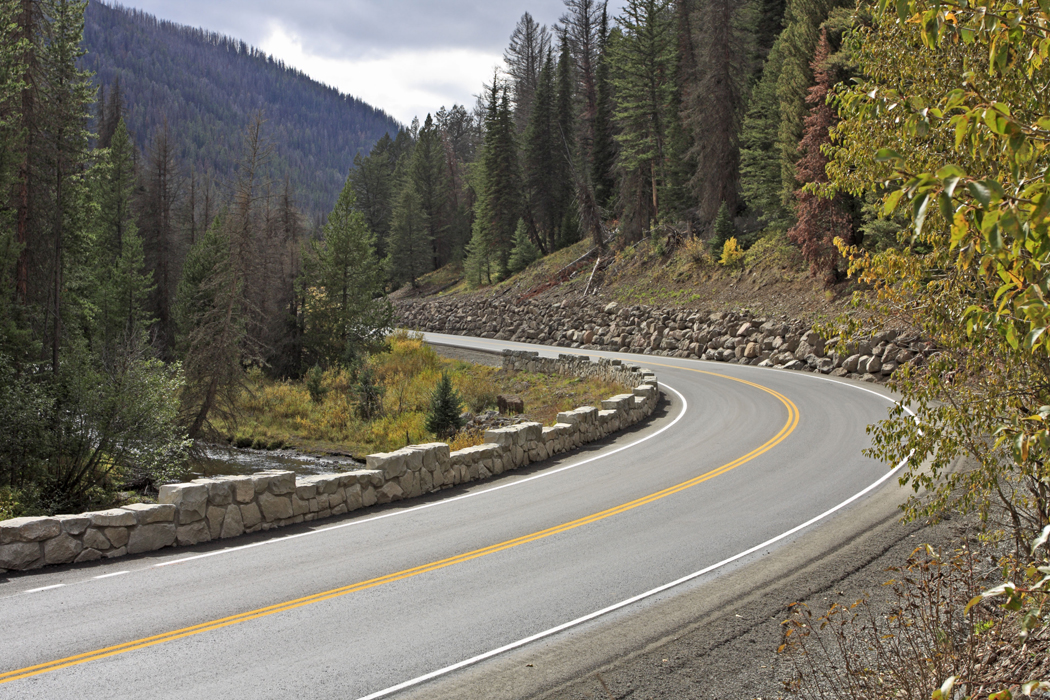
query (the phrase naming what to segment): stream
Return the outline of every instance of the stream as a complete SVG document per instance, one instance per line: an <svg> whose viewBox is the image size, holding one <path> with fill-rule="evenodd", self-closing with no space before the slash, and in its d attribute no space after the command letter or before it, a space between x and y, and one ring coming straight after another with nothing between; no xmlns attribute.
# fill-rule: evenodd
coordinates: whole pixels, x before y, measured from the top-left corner
<svg viewBox="0 0 1050 700"><path fill-rule="evenodd" d="M338 473L363 468L361 464L348 457L307 455L291 450L268 451L210 446L205 451L205 458L193 465L192 478L223 476L246 475L268 470L292 471L300 475L310 475Z"/></svg>

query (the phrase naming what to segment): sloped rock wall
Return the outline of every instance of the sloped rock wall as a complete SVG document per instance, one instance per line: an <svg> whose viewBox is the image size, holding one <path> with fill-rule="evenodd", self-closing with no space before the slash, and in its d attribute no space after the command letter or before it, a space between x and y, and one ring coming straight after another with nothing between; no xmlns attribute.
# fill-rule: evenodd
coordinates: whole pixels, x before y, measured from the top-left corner
<svg viewBox="0 0 1050 700"><path fill-rule="evenodd" d="M498 299L481 301L441 300L417 302L401 301L398 309L402 326L416 330L549 345L577 349L678 357L801 370L874 382L886 381L902 364L923 362L935 350L931 344L916 336L888 329L852 346L844 355L832 351L839 338L825 339L801 321L757 316L748 312L707 313L603 303L590 299L574 299L552 304L537 300L515 303Z"/></svg>

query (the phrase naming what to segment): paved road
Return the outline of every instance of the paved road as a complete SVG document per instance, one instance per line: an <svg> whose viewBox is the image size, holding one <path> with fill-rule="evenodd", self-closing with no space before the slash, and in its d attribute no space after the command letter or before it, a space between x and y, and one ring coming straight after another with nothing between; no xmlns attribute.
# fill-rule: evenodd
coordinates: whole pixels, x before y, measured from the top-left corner
<svg viewBox="0 0 1050 700"><path fill-rule="evenodd" d="M619 356L655 369L669 399L651 422L605 443L484 483L424 499L241 540L0 579L0 698L182 698L205 692L209 698L375 698L401 694L423 697L527 697L558 679L528 675L534 667L517 661L547 648L570 656L588 647L589 636L615 629L621 649L635 632L651 636L661 623L660 607L710 586L771 552L800 548L830 528L804 524L836 509L887 476L887 468L861 456L868 424L885 416L890 400L882 389L783 371L655 358ZM508 344L430 335L433 340L494 349ZM825 518L848 523L861 498ZM32 666L66 660L33 676Z"/></svg>

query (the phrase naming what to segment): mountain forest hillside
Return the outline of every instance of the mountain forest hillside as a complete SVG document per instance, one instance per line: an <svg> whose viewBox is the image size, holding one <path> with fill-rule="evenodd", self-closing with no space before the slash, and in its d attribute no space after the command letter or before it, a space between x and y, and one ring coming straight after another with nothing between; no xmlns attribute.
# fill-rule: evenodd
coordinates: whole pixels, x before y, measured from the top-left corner
<svg viewBox="0 0 1050 700"><path fill-rule="evenodd" d="M366 153L383 134L397 134L401 125L381 110L317 82L237 39L161 20L140 11L91 0L87 6L84 31L82 67L92 72L107 104L118 94L124 121L138 149L146 154L166 127L173 155L185 168L201 172L211 171L216 181L230 181L238 162L243 132L256 114L266 119L264 134L275 145L269 168L277 179L289 178L295 183L298 202L306 214L323 217L331 210L356 154Z"/></svg>

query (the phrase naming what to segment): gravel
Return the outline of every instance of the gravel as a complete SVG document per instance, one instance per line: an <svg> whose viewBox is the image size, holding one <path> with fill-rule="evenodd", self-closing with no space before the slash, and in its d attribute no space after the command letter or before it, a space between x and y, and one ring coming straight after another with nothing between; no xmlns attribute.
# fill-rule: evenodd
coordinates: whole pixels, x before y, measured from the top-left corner
<svg viewBox="0 0 1050 700"><path fill-rule="evenodd" d="M935 526L904 525L893 519L829 556L766 588L753 591L714 617L698 620L667 638L536 697L551 700L681 698L698 699L769 699L788 697L783 686L795 674L791 660L776 652L784 640L783 622L788 616L788 606L797 601L805 602L816 615L828 609L834 602L849 603L870 595L876 603L889 592L883 584L894 576L886 569L903 565L915 549L926 542L938 548L955 549L973 532L973 523L959 517Z"/></svg>

